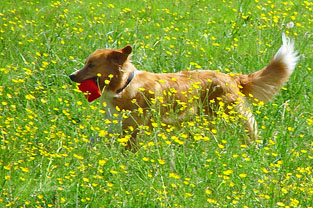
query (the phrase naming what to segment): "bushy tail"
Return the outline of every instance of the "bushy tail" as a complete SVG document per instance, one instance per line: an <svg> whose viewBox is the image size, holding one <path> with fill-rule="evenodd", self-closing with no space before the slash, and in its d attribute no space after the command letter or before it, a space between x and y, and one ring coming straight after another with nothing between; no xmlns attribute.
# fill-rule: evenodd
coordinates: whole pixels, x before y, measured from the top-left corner
<svg viewBox="0 0 313 208"><path fill-rule="evenodd" d="M254 99L255 98L260 101L267 102L271 100L289 78L293 71L297 63L298 59L297 51L294 50L294 41L291 40L283 34L282 37L283 44L267 66L260 70L256 72L252 73L248 75L240 75L240 83L242 87L241 91L246 95L252 94Z"/></svg>

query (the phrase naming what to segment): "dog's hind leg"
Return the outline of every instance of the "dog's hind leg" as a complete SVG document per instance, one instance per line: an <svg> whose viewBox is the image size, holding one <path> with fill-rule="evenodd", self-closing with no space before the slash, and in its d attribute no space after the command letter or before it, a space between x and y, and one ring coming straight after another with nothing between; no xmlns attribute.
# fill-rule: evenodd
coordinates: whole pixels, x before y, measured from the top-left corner
<svg viewBox="0 0 313 208"><path fill-rule="evenodd" d="M245 99L241 99L240 103L237 105L237 109L240 116L244 122L245 124L245 126L248 132L248 136L250 139L250 141L246 141L246 143L249 143L251 141L255 141L258 137L258 132L257 123L253 114L252 110L249 105Z"/></svg>

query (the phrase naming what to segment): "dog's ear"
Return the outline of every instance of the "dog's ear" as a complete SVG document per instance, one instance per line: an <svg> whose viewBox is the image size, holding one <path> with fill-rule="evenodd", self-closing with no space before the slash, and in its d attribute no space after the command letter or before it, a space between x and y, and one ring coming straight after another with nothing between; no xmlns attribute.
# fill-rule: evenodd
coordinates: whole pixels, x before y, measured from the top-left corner
<svg viewBox="0 0 313 208"><path fill-rule="evenodd" d="M132 51L132 47L129 45L126 46L120 50L123 52L123 53L129 55Z"/></svg>
<svg viewBox="0 0 313 208"><path fill-rule="evenodd" d="M122 65L127 59L129 55L132 51L132 47L128 45L128 46L125 47L121 49L112 51L110 55L109 56L111 60L115 63L119 65Z"/></svg>

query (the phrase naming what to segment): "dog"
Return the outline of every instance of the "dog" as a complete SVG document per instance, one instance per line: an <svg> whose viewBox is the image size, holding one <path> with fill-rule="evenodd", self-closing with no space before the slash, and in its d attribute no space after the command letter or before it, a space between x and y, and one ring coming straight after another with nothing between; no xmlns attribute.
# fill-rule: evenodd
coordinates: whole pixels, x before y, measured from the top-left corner
<svg viewBox="0 0 313 208"><path fill-rule="evenodd" d="M150 117L139 115L141 113L145 115L151 109L151 104L158 100L161 102L161 115L163 115L163 123L169 123L174 121L166 116L168 111L172 109L179 114L176 121L185 118L186 114L193 115L198 114L200 110L207 114L213 116L216 114L215 110L223 106L226 114L230 112L230 109L235 110L238 115L243 121L250 140L255 140L258 135L257 123L250 109L248 100L255 102L264 103L268 102L276 95L295 69L298 59L298 54L294 47L294 41L290 39L283 34L282 39L283 44L272 58L268 65L258 71L248 74L231 73L227 74L215 71L207 70L182 71L175 73L155 73L137 70L131 60L130 55L133 49L128 45L120 49L99 49L92 53L87 59L84 67L74 72L69 76L72 81L79 83L88 79L96 79L99 87L102 92L102 98L108 105L109 111L113 112L116 108L129 111L132 115L122 121L122 127L124 131L132 129L132 136L127 143L128 147L132 143L136 143L136 137L137 131L129 127L134 127L140 125L151 125ZM190 102L191 98L196 98L197 102L200 102L202 107L199 109L199 103ZM230 106L228 109L224 106ZM177 111L178 108L183 110Z"/></svg>

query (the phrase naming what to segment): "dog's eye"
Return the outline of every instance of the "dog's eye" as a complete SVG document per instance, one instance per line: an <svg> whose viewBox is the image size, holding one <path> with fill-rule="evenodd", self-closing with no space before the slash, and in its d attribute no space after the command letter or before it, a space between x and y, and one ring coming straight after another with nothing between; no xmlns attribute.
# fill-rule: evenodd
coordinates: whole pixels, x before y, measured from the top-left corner
<svg viewBox="0 0 313 208"><path fill-rule="evenodd" d="M88 68L93 68L94 66L94 64L90 63L88 64Z"/></svg>

